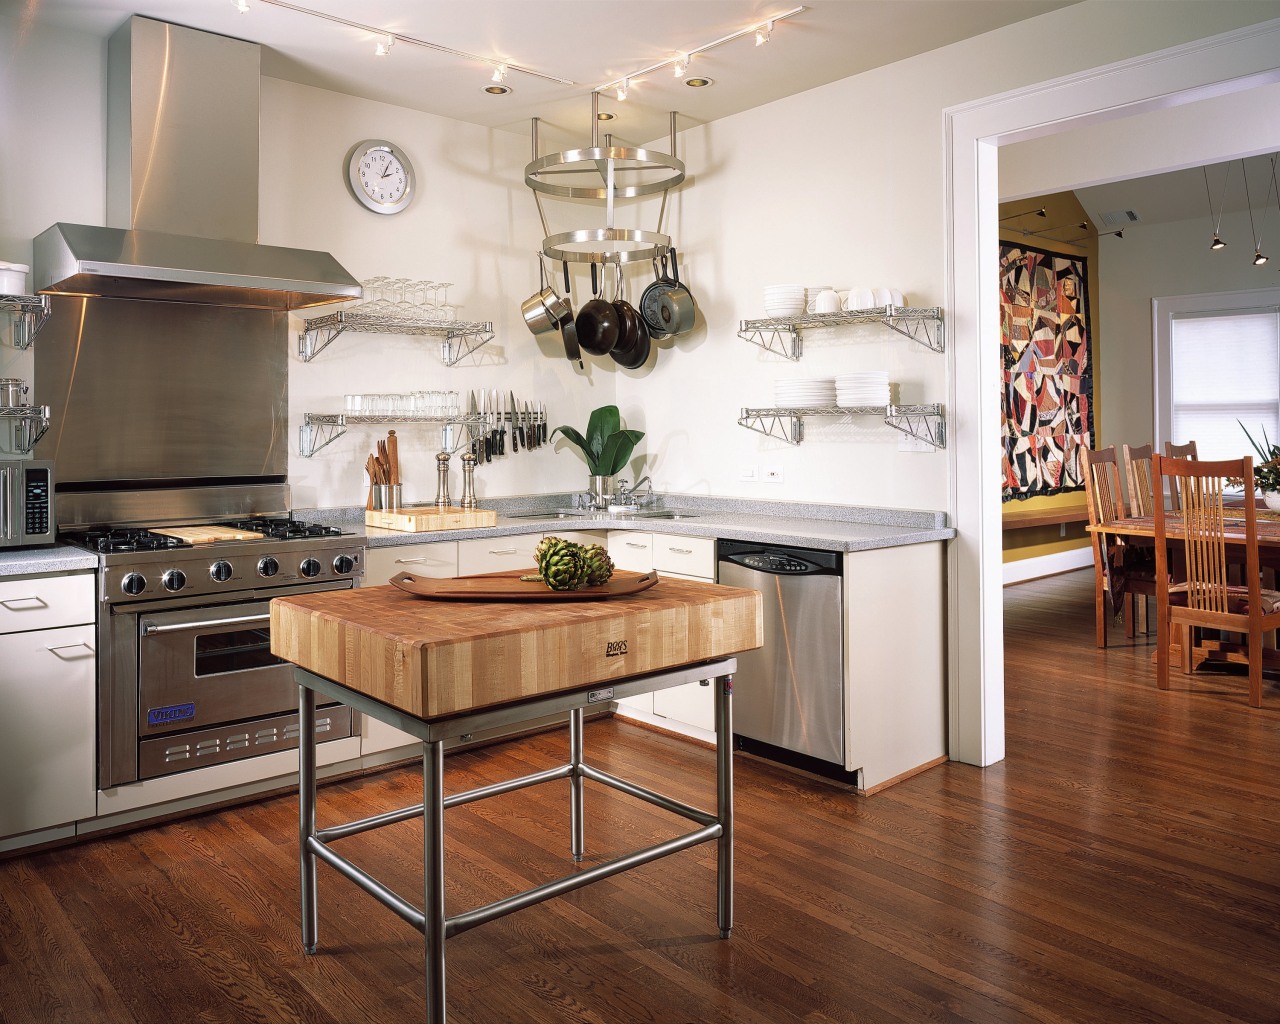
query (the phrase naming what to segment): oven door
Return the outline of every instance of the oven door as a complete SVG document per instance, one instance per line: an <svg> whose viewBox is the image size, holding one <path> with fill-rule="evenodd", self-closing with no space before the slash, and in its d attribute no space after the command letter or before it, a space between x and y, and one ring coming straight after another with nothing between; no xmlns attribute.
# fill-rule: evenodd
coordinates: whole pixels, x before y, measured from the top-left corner
<svg viewBox="0 0 1280 1024"><path fill-rule="evenodd" d="M137 778L144 779L296 747L298 735L297 690L292 666L270 652L269 600L137 614ZM352 735L353 722L349 707L317 703L317 739L324 741Z"/></svg>

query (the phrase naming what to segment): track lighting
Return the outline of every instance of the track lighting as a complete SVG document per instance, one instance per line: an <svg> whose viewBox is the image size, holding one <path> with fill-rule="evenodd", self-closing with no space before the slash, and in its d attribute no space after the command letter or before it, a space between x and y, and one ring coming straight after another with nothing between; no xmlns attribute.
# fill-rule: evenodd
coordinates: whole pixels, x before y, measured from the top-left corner
<svg viewBox="0 0 1280 1024"><path fill-rule="evenodd" d="M625 101L627 97L629 85L629 79L624 78L621 83L617 86L616 95L618 101Z"/></svg>
<svg viewBox="0 0 1280 1024"><path fill-rule="evenodd" d="M1214 251L1220 250L1226 247L1226 244L1215 231L1213 236L1210 248Z"/></svg>
<svg viewBox="0 0 1280 1024"><path fill-rule="evenodd" d="M773 21L769 21L756 28L755 33L755 46L761 46L770 41L773 25Z"/></svg>
<svg viewBox="0 0 1280 1024"><path fill-rule="evenodd" d="M1268 262L1268 257L1262 254L1260 250L1255 250L1255 254L1252 262L1254 266L1261 266Z"/></svg>
<svg viewBox="0 0 1280 1024"><path fill-rule="evenodd" d="M689 59L688 55L680 55L674 62L673 69L675 79L683 78L686 73L689 63Z"/></svg>
<svg viewBox="0 0 1280 1024"><path fill-rule="evenodd" d="M999 218L999 223L1003 223L1007 221L1016 219L1027 216L1036 216L1042 218L1047 218L1047 210L1045 206L1042 206L1035 210L1029 210Z"/></svg>
<svg viewBox="0 0 1280 1024"><path fill-rule="evenodd" d="M376 56L384 57L390 55L391 49L394 43L394 37L388 34L376 44L375 53Z"/></svg>
<svg viewBox="0 0 1280 1024"><path fill-rule="evenodd" d="M506 64L498 64L495 68L492 77L492 81L495 83L501 83L505 80L507 73Z"/></svg>
<svg viewBox="0 0 1280 1024"><path fill-rule="evenodd" d="M232 6L241 14L249 13L250 9L251 9L248 0L230 0Z"/></svg>

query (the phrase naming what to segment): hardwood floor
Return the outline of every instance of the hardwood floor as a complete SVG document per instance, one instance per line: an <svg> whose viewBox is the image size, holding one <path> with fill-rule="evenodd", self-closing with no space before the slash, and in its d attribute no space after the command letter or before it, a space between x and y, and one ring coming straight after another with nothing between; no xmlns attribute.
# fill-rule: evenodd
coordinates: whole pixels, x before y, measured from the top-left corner
<svg viewBox="0 0 1280 1024"><path fill-rule="evenodd" d="M865 800L741 755L737 760L736 928L728 942L715 937L713 846L697 848L468 932L448 942L448 1018L456 1024L508 1022L783 1022L1280 1021L1280 688L1269 680L1262 710L1249 709L1242 678L1175 676L1173 692L1155 690L1149 639L1093 647L1092 575L1083 572L1006 590L1008 757L987 770L947 763ZM304 957L299 943L295 799L279 798L72 847L0 860L0 1021L392 1022L422 1020L422 947L419 935L322 864L319 954ZM448 900L453 912L567 871L567 786L559 783L448 811ZM613 720L586 726L587 760L704 807L713 803L711 752ZM588 862L673 834L680 826L662 812L588 784ZM567 742L559 732L448 758L450 791L563 761ZM344 841L344 851L415 902L420 898L420 826L408 823ZM401 769L321 788L321 824L420 800L420 777Z"/></svg>

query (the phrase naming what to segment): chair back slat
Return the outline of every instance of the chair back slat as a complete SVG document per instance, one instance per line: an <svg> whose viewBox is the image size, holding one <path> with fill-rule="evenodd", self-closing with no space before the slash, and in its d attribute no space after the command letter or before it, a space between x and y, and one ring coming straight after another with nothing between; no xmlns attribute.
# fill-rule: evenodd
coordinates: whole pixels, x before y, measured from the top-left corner
<svg viewBox="0 0 1280 1024"><path fill-rule="evenodd" d="M1165 457L1186 460L1198 460L1197 442L1193 440L1183 444L1176 444L1166 441L1164 447ZM1178 488L1176 486L1170 488L1170 506L1173 511L1179 511L1181 507Z"/></svg>
<svg viewBox="0 0 1280 1024"><path fill-rule="evenodd" d="M1084 467L1086 498L1090 524L1094 526L1103 525L1125 517L1125 507L1121 490L1117 455L1114 445L1103 449L1082 451Z"/></svg>
<svg viewBox="0 0 1280 1024"><path fill-rule="evenodd" d="M1149 516L1154 514L1152 496L1152 464L1153 446L1149 444L1133 447L1126 444L1123 448L1125 474L1128 490L1128 503L1132 516Z"/></svg>

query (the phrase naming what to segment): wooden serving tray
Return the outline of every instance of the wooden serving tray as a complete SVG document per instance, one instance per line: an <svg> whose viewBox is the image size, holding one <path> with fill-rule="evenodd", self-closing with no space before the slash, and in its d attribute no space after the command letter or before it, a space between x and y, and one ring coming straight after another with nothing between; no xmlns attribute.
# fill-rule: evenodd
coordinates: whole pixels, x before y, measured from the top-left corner
<svg viewBox="0 0 1280 1024"><path fill-rule="evenodd" d="M497 512L489 509L472 509L425 507L417 508L403 508L394 511L366 510L366 525L405 532L423 532L490 527L496 525Z"/></svg>
<svg viewBox="0 0 1280 1024"><path fill-rule="evenodd" d="M531 601L600 600L637 594L655 585L659 578L657 572L639 573L619 570L604 584L573 591L554 591L539 581L523 581L520 575L532 575L537 569L520 570L456 578L430 578L403 572L391 578L390 584L410 594L436 600L473 601Z"/></svg>

